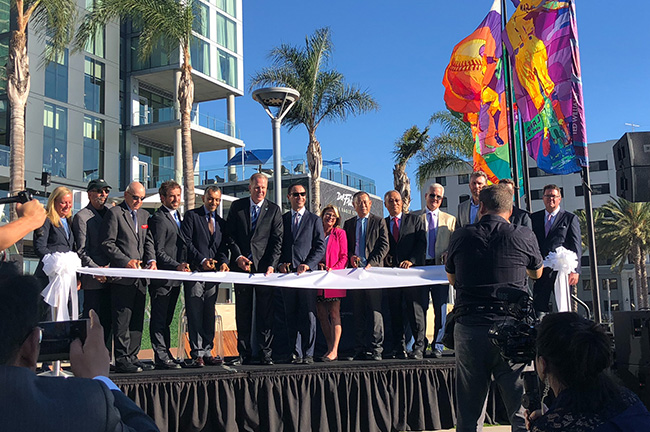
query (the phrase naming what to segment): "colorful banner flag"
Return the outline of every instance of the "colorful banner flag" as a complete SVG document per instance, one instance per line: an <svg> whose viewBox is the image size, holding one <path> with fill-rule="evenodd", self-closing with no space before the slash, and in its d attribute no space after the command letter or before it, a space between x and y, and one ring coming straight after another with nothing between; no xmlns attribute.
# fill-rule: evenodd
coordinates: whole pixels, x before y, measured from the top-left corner
<svg viewBox="0 0 650 432"><path fill-rule="evenodd" d="M529 153L536 161L539 168L549 173L562 174L577 172L588 164L586 133L575 8L574 1L544 0L522 0L508 22L504 39L511 61L513 72L513 86L517 103L524 127L524 135Z"/></svg>
<svg viewBox="0 0 650 432"><path fill-rule="evenodd" d="M470 124L475 141L474 156L474 170L486 171L491 182L496 183L502 178L511 177L510 166L510 154L508 144L507 116L504 72L502 59L501 26L501 11L500 0L495 0L489 13L476 30L454 47L449 64L444 73L443 84L446 88L444 98L449 110L463 114L463 120Z"/></svg>

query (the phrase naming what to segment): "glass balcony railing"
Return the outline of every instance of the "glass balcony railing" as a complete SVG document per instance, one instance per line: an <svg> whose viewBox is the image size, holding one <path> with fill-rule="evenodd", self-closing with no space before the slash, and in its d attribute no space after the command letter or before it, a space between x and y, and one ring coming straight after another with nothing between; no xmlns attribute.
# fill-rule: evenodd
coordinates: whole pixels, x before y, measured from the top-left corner
<svg viewBox="0 0 650 432"><path fill-rule="evenodd" d="M216 118L206 114L197 112L197 110L193 110L191 114L191 120L192 124L198 125L213 131L222 133L235 138L240 138L240 130L236 127L234 123ZM165 122L175 120L175 114L174 107L165 107L161 108L153 108L139 111L138 125L147 125L161 122Z"/></svg>

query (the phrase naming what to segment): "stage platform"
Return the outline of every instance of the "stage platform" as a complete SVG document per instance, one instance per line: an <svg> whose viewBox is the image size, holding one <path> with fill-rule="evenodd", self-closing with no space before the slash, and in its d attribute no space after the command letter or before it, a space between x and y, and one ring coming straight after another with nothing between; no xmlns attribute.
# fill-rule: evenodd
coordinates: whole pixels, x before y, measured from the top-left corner
<svg viewBox="0 0 650 432"><path fill-rule="evenodd" d="M111 379L148 414L154 418L161 431L366 431L436 430L453 428L455 421L454 396L454 379L455 371L453 355L447 354L440 359L405 360L317 362L311 365L278 364L271 366L207 366L203 368L145 372L137 374L111 374ZM494 418L497 403L489 402L489 415Z"/></svg>

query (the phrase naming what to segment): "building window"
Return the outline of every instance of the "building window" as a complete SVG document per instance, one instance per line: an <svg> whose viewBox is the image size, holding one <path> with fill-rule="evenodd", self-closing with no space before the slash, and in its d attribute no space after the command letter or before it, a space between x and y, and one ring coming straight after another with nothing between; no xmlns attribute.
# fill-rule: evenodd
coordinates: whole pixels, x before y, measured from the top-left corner
<svg viewBox="0 0 650 432"><path fill-rule="evenodd" d="M139 160L145 167L145 176L141 175L141 181L149 188L157 188L163 182L174 178L174 161L173 152L143 145L139 145Z"/></svg>
<svg viewBox="0 0 650 432"><path fill-rule="evenodd" d="M217 7L218 8L228 14L236 18L237 16L236 4L236 0L212 0L213 3L216 3Z"/></svg>
<svg viewBox="0 0 650 432"><path fill-rule="evenodd" d="M210 75L210 47L209 43L202 40L198 38L193 36L191 42L190 46L191 62L192 68L206 75Z"/></svg>
<svg viewBox="0 0 650 432"><path fill-rule="evenodd" d="M174 120L175 116L174 103L172 99L160 95L144 89L140 86L139 91L139 97L140 117L139 124L141 125Z"/></svg>
<svg viewBox="0 0 650 432"><path fill-rule="evenodd" d="M67 109L52 104L44 103L44 110L43 150L43 170L49 172L54 176L62 177L66 177L67 155Z"/></svg>
<svg viewBox="0 0 650 432"><path fill-rule="evenodd" d="M602 287L601 285L602 290L607 291L607 281L609 281L609 290L617 290L618 288L618 279L614 278L609 278L611 279L602 279Z"/></svg>
<svg viewBox="0 0 650 432"><path fill-rule="evenodd" d="M97 31L94 38L88 40L85 47L85 51L96 56L104 58L105 56L105 27L100 27ZM92 11L94 7L98 0L86 0L85 7L87 11Z"/></svg>
<svg viewBox="0 0 650 432"><path fill-rule="evenodd" d="M235 22L231 20L220 14L217 14L217 43L222 46L233 52L237 52L237 27Z"/></svg>
<svg viewBox="0 0 650 432"><path fill-rule="evenodd" d="M218 51L219 61L219 66L217 79L224 82L229 85L233 87L237 87L237 58L219 49Z"/></svg>
<svg viewBox="0 0 650 432"><path fill-rule="evenodd" d="M10 23L11 15L10 17L11 9L11 0L0 0L0 33L5 33L10 31L10 27L11 21Z"/></svg>
<svg viewBox="0 0 650 432"><path fill-rule="evenodd" d="M448 202L447 197L444 197L442 201L440 206L441 208L445 208L445 210L448 206Z"/></svg>
<svg viewBox="0 0 650 432"><path fill-rule="evenodd" d="M57 56L57 58L50 62L45 69L45 96L63 102L68 102L68 51L66 48L64 52Z"/></svg>
<svg viewBox="0 0 650 432"><path fill-rule="evenodd" d="M91 58L87 57L85 59L85 93L84 97L85 109L104 114L104 95L105 91L104 72L105 67L104 64Z"/></svg>
<svg viewBox="0 0 650 432"><path fill-rule="evenodd" d="M531 199L534 200L538 200L542 199L543 194L543 190L541 189L533 189L535 190L531 190Z"/></svg>
<svg viewBox="0 0 650 432"><path fill-rule="evenodd" d="M470 199L470 195L466 194L464 194L459 196L459 203L465 202L466 201Z"/></svg>
<svg viewBox="0 0 650 432"><path fill-rule="evenodd" d="M591 291L591 284L589 279L583 279L582 282L583 290L587 291Z"/></svg>
<svg viewBox="0 0 650 432"><path fill-rule="evenodd" d="M611 310L612 312L616 312L620 310L619 307L619 301L617 300L612 300L611 303ZM604 310L609 311L609 302L606 300L604 300Z"/></svg>
<svg viewBox="0 0 650 432"><path fill-rule="evenodd" d="M603 183L601 184L595 184L591 185L592 189L592 195L605 195L610 194L610 187L609 183ZM579 186L575 186L575 196L579 197L584 195L583 185Z"/></svg>
<svg viewBox="0 0 650 432"><path fill-rule="evenodd" d="M0 39L0 92L6 92L7 84L7 76L6 65L8 61L8 57L10 36L8 35Z"/></svg>
<svg viewBox="0 0 650 432"><path fill-rule="evenodd" d="M590 161L589 164L589 170L592 172L603 171L607 171L608 169L608 161L606 160L602 160L598 161Z"/></svg>
<svg viewBox="0 0 650 432"><path fill-rule="evenodd" d="M460 174L456 177L458 177L458 184L469 184L469 179L470 175L468 174Z"/></svg>
<svg viewBox="0 0 650 432"><path fill-rule="evenodd" d="M210 37L210 10L208 6L199 2L195 2L196 7L195 12L193 26L193 30L197 33L209 39Z"/></svg>
<svg viewBox="0 0 650 432"><path fill-rule="evenodd" d="M551 176L556 175L552 173L548 173L536 167L530 167L529 170L529 177L531 178L540 177Z"/></svg>
<svg viewBox="0 0 650 432"><path fill-rule="evenodd" d="M440 177L435 177L435 182L443 186L446 186L446 176L438 176Z"/></svg>
<svg viewBox="0 0 650 432"><path fill-rule="evenodd" d="M168 53L161 42L159 41L152 51L152 55L143 61L139 57L139 38L133 36L130 43L131 63L131 67L134 71L170 65L171 59L177 59L179 54L176 48L170 53Z"/></svg>
<svg viewBox="0 0 650 432"><path fill-rule="evenodd" d="M90 116L84 116L83 137L84 135L83 164L83 178L84 182L104 177L104 121L100 119Z"/></svg>
<svg viewBox="0 0 650 432"><path fill-rule="evenodd" d="M0 100L0 165L5 166L9 166L10 156L9 158L10 150L8 139L9 118L8 113L8 100Z"/></svg>

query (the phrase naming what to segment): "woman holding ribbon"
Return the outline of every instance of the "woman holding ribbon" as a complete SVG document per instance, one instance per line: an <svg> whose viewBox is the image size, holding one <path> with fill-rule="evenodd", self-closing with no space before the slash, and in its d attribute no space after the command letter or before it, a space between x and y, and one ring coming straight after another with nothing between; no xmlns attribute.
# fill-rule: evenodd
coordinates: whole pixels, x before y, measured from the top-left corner
<svg viewBox="0 0 650 432"><path fill-rule="evenodd" d="M52 306L55 293L53 292L49 299L46 291L53 291L48 289L56 277L62 273L76 270L75 263L80 260L74 251L74 236L72 230L72 194L71 190L60 185L51 193L46 206L47 217L42 227L34 231L34 248L37 255L40 259L35 274L44 289L43 295L46 302ZM70 296L70 292L60 298L65 300L65 315L67 315L67 300ZM73 299L72 311L78 310L78 306L73 302L77 300L75 295ZM72 280L67 284L74 284L76 289L76 282ZM72 319L78 318L73 314ZM48 313L47 319L51 319Z"/></svg>
<svg viewBox="0 0 650 432"><path fill-rule="evenodd" d="M326 362L338 360L338 348L342 332L340 309L341 298L346 296L346 291L342 289L327 289L317 291L317 314L328 345L328 351L321 359ZM324 207L321 214L325 236L326 251L319 265L320 270L344 269L347 262L347 239L345 231L339 227L341 218L337 207L331 204Z"/></svg>

